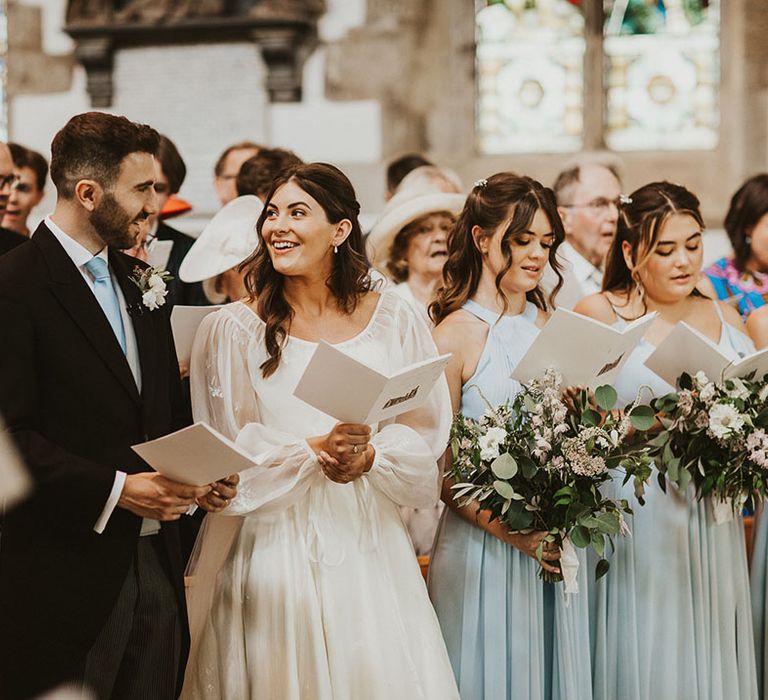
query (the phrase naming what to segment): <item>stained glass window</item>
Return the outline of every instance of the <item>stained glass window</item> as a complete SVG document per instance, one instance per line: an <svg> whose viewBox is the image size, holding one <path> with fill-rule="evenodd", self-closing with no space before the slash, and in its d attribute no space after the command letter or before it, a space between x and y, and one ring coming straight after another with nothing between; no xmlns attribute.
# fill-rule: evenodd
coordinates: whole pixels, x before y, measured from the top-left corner
<svg viewBox="0 0 768 700"><path fill-rule="evenodd" d="M718 93L719 77L719 0L606 0L604 34L606 109L604 135L607 147L616 150L690 149L713 148L717 145L719 121Z"/></svg>
<svg viewBox="0 0 768 700"><path fill-rule="evenodd" d="M7 52L8 48L7 43L7 7L6 0L0 0L0 141L7 142L8 138L7 86Z"/></svg>
<svg viewBox="0 0 768 700"><path fill-rule="evenodd" d="M719 127L720 41L720 0L504 0L475 0L476 67L476 130L479 149L482 154L525 152L565 152L588 148L609 148L616 151L709 149L717 146Z"/></svg>
<svg viewBox="0 0 768 700"><path fill-rule="evenodd" d="M569 0L490 0L476 3L476 64L477 84L476 121L480 152L487 154L518 152L554 152L579 150L582 145L583 117L583 81L585 45L584 20L576 2Z"/></svg>

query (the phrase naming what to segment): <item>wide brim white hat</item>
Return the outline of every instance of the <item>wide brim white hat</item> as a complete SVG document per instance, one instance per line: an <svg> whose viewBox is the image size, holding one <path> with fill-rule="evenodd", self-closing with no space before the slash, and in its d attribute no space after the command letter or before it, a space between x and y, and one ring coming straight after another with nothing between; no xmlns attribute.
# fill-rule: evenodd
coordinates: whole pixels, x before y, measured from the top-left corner
<svg viewBox="0 0 768 700"><path fill-rule="evenodd" d="M256 195L245 195L236 198L220 209L208 223L183 260L179 269L179 278L186 283L199 282L212 278L237 266L248 258L258 246L258 234L256 230L256 224L264 205Z"/></svg>
<svg viewBox="0 0 768 700"><path fill-rule="evenodd" d="M390 199L379 218L369 233L366 243L366 248L369 260L373 267L386 274L386 264L389 258L392 244L396 236L405 226L427 215L443 212L449 212L455 216L459 214L465 203L465 195L461 194L421 190L403 190L398 192Z"/></svg>

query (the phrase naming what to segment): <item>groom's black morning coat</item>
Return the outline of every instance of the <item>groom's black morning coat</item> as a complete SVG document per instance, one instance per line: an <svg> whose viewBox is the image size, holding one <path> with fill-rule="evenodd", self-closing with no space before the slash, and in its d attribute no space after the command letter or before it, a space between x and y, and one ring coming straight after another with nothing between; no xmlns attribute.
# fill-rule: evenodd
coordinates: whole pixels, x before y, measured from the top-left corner
<svg viewBox="0 0 768 700"><path fill-rule="evenodd" d="M76 674L117 598L136 548L141 518L116 507L102 535L92 530L111 492L116 470L132 473L149 470L129 446L178 429L180 391L179 374L166 308L151 311L142 304L139 288L129 279L137 260L110 249L109 261L124 296L133 321L142 375L142 389L139 395L131 370L107 319L83 277L49 229L41 223L30 242L0 257L0 411L33 477L35 488L31 497L6 515L0 537L0 685L5 674L23 682L30 692L47 687ZM162 526L168 572L177 590L182 620L186 617L176 523ZM189 645L185 635L183 658Z"/></svg>

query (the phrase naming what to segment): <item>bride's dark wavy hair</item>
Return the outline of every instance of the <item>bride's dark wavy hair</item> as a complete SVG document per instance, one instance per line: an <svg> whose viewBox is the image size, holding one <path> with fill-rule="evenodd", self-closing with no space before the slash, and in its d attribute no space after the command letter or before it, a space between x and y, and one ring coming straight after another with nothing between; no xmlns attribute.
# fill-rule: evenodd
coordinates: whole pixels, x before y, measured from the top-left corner
<svg viewBox="0 0 768 700"><path fill-rule="evenodd" d="M347 219L352 223L351 233L338 248L338 254L332 254L332 271L326 283L333 295L340 310L347 314L353 313L362 297L371 287L368 264L364 253L362 233L358 219L360 208L354 189L348 178L335 166L324 163L312 163L294 166L283 172L274 182L265 200L265 206L256 225L261 245L240 266L240 271L245 271L244 282L251 302L255 301L258 313L265 323L265 341L268 357L260 367L265 378L273 374L279 367L282 351L289 333L293 312L284 295L285 277L274 269L268 247L263 243L262 230L268 212L267 207L278 188L291 181L319 203L331 225Z"/></svg>
<svg viewBox="0 0 768 700"><path fill-rule="evenodd" d="M557 283L547 299L539 286L526 293L526 299L545 311L551 305L563 282L561 267L557 261L556 253L565 236L562 221L559 216L553 191L532 178L504 171L478 182L469 193L462 211L448 239L448 258L443 269L443 286L438 290L436 299L429 307L430 314L436 325L475 295L482 274L483 260L472 233L473 226L478 226L486 237L490 237L505 221L510 220L500 242L505 263L495 278L496 288L506 310L507 302L501 291L501 283L512 264L512 247L515 235L528 229L537 211L542 209L551 226L556 239L549 251L548 261L557 276Z"/></svg>

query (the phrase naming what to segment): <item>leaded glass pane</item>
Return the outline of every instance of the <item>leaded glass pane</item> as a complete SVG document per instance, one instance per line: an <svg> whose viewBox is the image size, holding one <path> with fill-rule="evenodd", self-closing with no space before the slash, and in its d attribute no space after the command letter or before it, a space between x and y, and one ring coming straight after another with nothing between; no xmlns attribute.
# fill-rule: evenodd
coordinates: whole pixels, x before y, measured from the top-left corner
<svg viewBox="0 0 768 700"><path fill-rule="evenodd" d="M558 152L579 150L582 145L583 115L583 72L585 45L583 16L578 7L579 0L490 0L476 3L476 59L477 81L476 124L480 151L484 154L519 152Z"/></svg>
<svg viewBox="0 0 768 700"><path fill-rule="evenodd" d="M670 150L714 148L717 144L719 121L718 97L720 0L605 0L604 46L606 65L606 116L605 139L608 147L615 150Z"/></svg>

